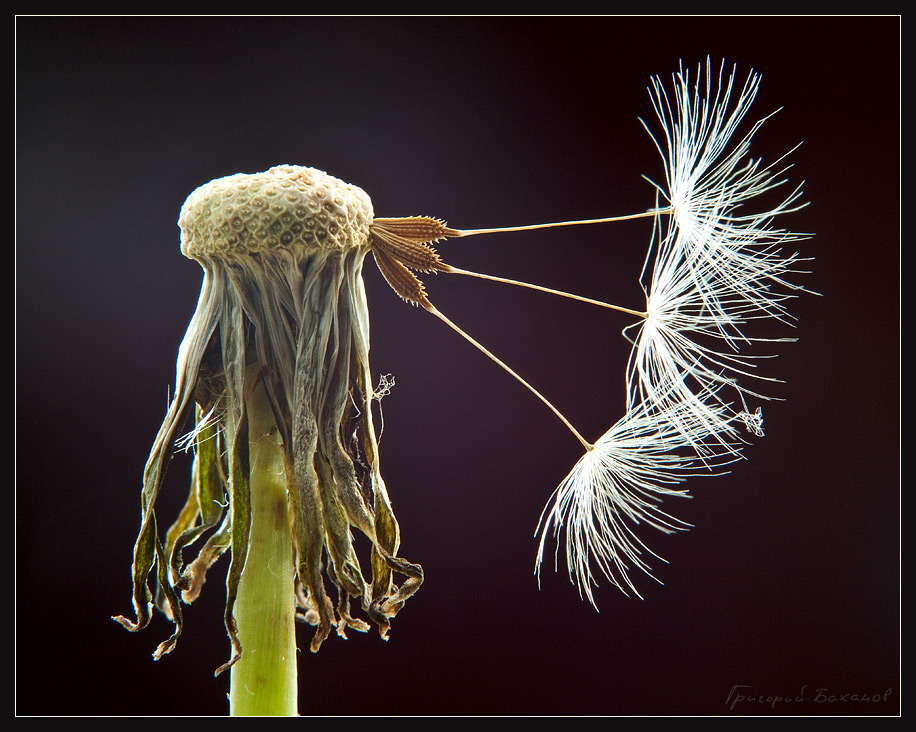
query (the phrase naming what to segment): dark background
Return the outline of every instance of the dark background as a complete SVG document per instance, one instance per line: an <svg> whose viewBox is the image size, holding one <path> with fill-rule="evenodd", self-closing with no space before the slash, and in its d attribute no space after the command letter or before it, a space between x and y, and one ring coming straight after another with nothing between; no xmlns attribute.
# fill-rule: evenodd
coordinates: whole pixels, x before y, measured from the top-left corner
<svg viewBox="0 0 916 732"><path fill-rule="evenodd" d="M765 372L783 380L764 409L767 431L726 478L696 479L670 510L697 528L675 536L640 534L669 564L654 562L662 586L636 575L643 601L602 584L595 613L560 571L533 575L538 515L579 455L580 446L540 403L433 317L398 300L367 259L373 372L395 374L396 386L385 402L381 465L403 531L402 555L425 566L427 582L396 619L387 645L375 633L328 639L319 654L300 653L301 712L315 715L616 714L896 714L899 708L899 178L899 19L895 17L291 18L19 18L16 23L16 710L22 715L223 714L229 678L212 674L229 656L222 624L224 558L193 607L177 650L157 663L149 655L172 628L161 616L139 635L127 633L108 617L130 613L130 560L139 520L139 477L173 382L175 354L200 290L201 268L178 253L177 213L186 195L212 178L288 163L315 166L365 189L380 216L434 215L462 229L636 213L653 204L653 190L640 176L662 179L661 161L637 117L651 120L648 79L711 58L763 73L752 119L785 107L765 125L752 150L769 162L803 140L791 159L811 205L785 224L817 235L800 246L814 261L804 283L824 296L804 296L793 305L798 343L783 345ZM627 317L502 285L442 276L426 278L431 301L535 384L592 439L622 415ZM645 222L456 240L439 246L446 262L639 307L637 279L650 233ZM173 462L162 497L162 523L173 517L186 492L187 460ZM824 695L891 695L882 702L821 701ZM725 703L736 684L744 694L793 701Z"/></svg>

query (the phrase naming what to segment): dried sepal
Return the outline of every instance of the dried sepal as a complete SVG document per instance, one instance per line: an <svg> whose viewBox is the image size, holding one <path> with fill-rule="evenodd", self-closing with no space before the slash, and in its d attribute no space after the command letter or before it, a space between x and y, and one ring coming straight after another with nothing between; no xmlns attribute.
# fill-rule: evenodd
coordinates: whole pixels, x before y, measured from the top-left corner
<svg viewBox="0 0 916 732"><path fill-rule="evenodd" d="M194 393L205 352L219 319L220 304L224 291L224 281L205 268L205 275L197 307L180 346L176 367L176 387L164 421L153 444L144 470L141 497L141 527L135 544L132 568L133 584L133 603L136 621L120 616L112 618L133 633L149 625L154 600L147 583L150 574L156 565L156 577L164 597L163 605L176 627L172 637L160 645L153 654L157 659L173 650L181 631L182 618L177 595L170 583L167 555L158 537L155 504L172 452L174 442L194 402Z"/></svg>
<svg viewBox="0 0 916 732"><path fill-rule="evenodd" d="M169 557L170 579L174 587L182 592L182 600L189 604L196 598L205 580L205 573L227 546L206 542L195 560L185 567L182 555L183 549L198 540L201 536L217 527L222 520L228 487L227 479L221 458L222 434L214 419L212 410L205 412L206 407L197 402L197 427L184 439L193 442L194 452L191 493L179 517L166 534L165 550ZM157 600L158 605L164 612L160 587L160 596Z"/></svg>
<svg viewBox="0 0 916 732"><path fill-rule="evenodd" d="M156 547L157 580L163 591L168 608L168 615L175 626L172 636L158 646L153 655L155 661L173 650L182 631L183 622L179 599L177 594L169 583L167 558L161 542L156 538Z"/></svg>
<svg viewBox="0 0 916 732"><path fill-rule="evenodd" d="M176 589L181 590L181 598L184 603L189 604L193 603L199 595L206 579L207 572L211 567L231 545L232 518L231 512L224 512L223 520L218 529L208 537L195 559L185 566L180 578L176 583Z"/></svg>
<svg viewBox="0 0 916 732"><path fill-rule="evenodd" d="M232 521L230 550L231 556L227 579L227 598L224 613L224 621L232 650L231 659L216 670L217 676L228 669L240 658L243 649L238 636L238 627L233 611L238 594L239 584L246 561L251 528L250 469L248 427L247 414L243 407L240 421L233 432L229 461L231 491L230 496Z"/></svg>

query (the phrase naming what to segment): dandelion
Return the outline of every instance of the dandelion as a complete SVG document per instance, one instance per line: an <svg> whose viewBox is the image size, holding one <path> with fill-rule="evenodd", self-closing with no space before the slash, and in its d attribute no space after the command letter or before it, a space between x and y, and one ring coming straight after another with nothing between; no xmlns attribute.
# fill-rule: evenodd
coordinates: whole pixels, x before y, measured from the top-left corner
<svg viewBox="0 0 916 732"><path fill-rule="evenodd" d="M370 253L388 284L406 302L424 308L494 361L546 405L586 450L540 514L536 573L544 563L548 534L556 535L555 565L565 536L565 559L570 578L590 604L602 576L626 594L638 594L631 572L650 573L654 554L636 533L643 524L668 533L690 528L663 508L664 499L687 496L684 480L716 473L739 457L745 441L737 426L763 437L763 411L748 409L745 396L761 396L745 385L758 357L743 350L757 341L743 332L754 319L790 320L785 302L803 289L789 282L801 260L780 247L802 237L774 226L775 217L800 208L798 188L764 213L745 214L745 205L783 185L773 167L748 158L749 144L761 121L736 143L731 142L756 93L759 77L751 73L733 105L734 76L713 75L709 62L694 85L683 68L674 78L673 103L658 78L649 89L663 133L652 137L665 163L666 184L656 185L656 206L644 212L616 217L497 228L458 229L432 217L376 218L367 193L316 169L288 165L214 180L193 192L180 211L181 252L200 263L205 273L198 305L179 349L174 395L145 467L141 497L141 529L134 549L133 602L136 619L114 618L132 632L148 626L155 605L174 622L174 633L155 650L156 659L173 650L182 631L182 606L198 598L212 564L227 550L230 555L224 618L232 654L217 673L231 668L230 703L232 714L296 714L296 620L315 626L310 648L316 652L332 632L368 631L372 622L386 640L392 620L424 582L422 567L399 556L400 532L382 475L371 402L386 395L395 381L387 374L373 390L369 361L369 318L362 276L363 262ZM625 375L626 413L603 435L592 443L528 381L434 306L419 276L429 272L455 274L520 286L606 308L636 320L623 331L633 344ZM535 284L452 267L434 249L443 240L513 231L614 222L632 218L651 218L654 230L641 276L646 307L626 307ZM154 506L174 447L194 452L190 494L178 518L161 538ZM364 572L354 547L361 536L370 548L370 567ZM185 561L184 553L200 541L195 559Z"/></svg>
<svg viewBox="0 0 916 732"><path fill-rule="evenodd" d="M202 264L204 279L198 305L179 350L175 392L165 420L154 443L144 473L141 528L134 555L134 620L117 619L132 631L149 623L152 599L146 580L155 567L159 606L175 622L175 633L156 650L157 659L173 649L183 626L179 598L189 603L198 595L207 570L224 550L230 550L225 620L234 655L220 671L232 666L230 701L236 713L281 713L263 704L269 694L249 695L263 669L254 665L260 658L271 664L281 657L288 670L280 683L283 713L295 713L295 616L316 626L310 649L317 651L332 629L366 631L369 624L351 614L350 601L356 601L385 638L392 618L423 581L422 568L398 556L399 530L379 467L378 446L372 421L368 318L361 268L368 250L372 205L365 192L314 169L281 165L261 174L228 176L201 187L186 200L179 219L182 252ZM195 401L198 423L192 441L195 456L192 487L184 512L159 543L155 504L172 446ZM370 575L366 579L354 548L353 528L371 545ZM213 531L194 561L184 564L183 551L208 531ZM274 595L282 610L272 613L263 602ZM336 605L327 594L326 579L337 589ZM283 647L270 649L258 644L271 643L282 635Z"/></svg>

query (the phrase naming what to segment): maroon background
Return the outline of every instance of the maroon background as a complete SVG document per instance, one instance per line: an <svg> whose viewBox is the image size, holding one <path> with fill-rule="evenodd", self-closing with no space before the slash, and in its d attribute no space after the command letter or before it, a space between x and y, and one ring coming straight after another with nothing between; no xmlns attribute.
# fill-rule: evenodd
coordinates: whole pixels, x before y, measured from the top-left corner
<svg viewBox="0 0 916 732"><path fill-rule="evenodd" d="M220 19L19 18L17 22L16 417L16 699L19 714L222 714L228 682L211 674L229 656L222 620L224 559L187 617L176 652L155 664L149 655L171 628L160 616L142 634L128 634L108 616L130 612L130 555L139 520L138 479L165 408L177 347L199 294L201 268L178 253L177 210L193 188L215 177L288 163L316 166L367 190L380 216L429 214L468 229L630 213L652 206L652 189L639 175L662 178L658 154L636 118L651 118L647 81L712 56L764 74L753 118L784 107L762 130L753 151L770 161L803 139L790 174L813 204L786 223L817 235L801 247L815 259L807 284L824 295L795 303L798 340L761 368L787 381L764 408L767 432L728 477L692 481L693 498L671 508L697 528L673 537L642 535L670 564L655 563L664 587L637 576L645 600L627 598L606 584L597 591L600 614L578 598L563 569L534 578L535 526L552 490L580 455L577 443L541 404L437 320L401 302L367 262L374 372L395 374L397 384L385 403L382 469L403 530L402 555L424 565L428 580L397 619L387 645L374 634L329 640L318 655L301 653L301 710L309 714L895 714L899 704L899 119L899 19L893 18L612 18ZM497 284L431 275L426 286L436 306L516 367L592 438L621 416L626 345L621 316ZM645 221L627 224L470 239L440 246L446 262L638 306L637 277L650 232ZM188 464L179 458L167 477L161 516L171 517L184 496ZM833 694L892 694L882 703L817 702L817 689ZM725 704L735 684L748 694L802 698L794 702Z"/></svg>

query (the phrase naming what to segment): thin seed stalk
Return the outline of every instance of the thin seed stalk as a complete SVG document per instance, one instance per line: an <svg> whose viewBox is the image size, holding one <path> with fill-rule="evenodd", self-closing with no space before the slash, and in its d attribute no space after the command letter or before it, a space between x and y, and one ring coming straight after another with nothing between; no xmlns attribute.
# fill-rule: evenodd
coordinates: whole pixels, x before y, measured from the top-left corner
<svg viewBox="0 0 916 732"><path fill-rule="evenodd" d="M273 412L255 366L247 372L245 394L249 436L251 525L248 552L234 607L242 655L231 669L230 692L230 715L235 716L297 716L297 652L295 634L294 556L290 530L283 451Z"/></svg>

